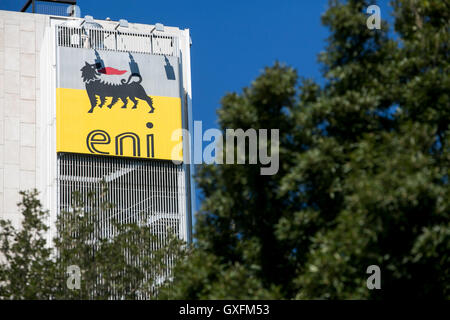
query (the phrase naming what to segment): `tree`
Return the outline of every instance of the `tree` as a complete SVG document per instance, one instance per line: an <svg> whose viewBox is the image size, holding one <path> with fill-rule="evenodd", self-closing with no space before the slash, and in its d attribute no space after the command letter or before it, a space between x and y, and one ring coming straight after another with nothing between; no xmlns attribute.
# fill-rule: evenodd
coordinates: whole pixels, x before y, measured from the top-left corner
<svg viewBox="0 0 450 320"><path fill-rule="evenodd" d="M17 230L13 227L10 221L0 220L0 299L48 299L54 295L56 289L54 276L56 273L55 265L51 259L52 254L52 250L46 246L45 234L48 230L48 226L44 223L48 212L43 211L40 202L36 199L37 191L31 192L21 192L22 198L20 205L23 217L21 230Z"/></svg>
<svg viewBox="0 0 450 320"><path fill-rule="evenodd" d="M148 299L155 298L159 288L165 281L170 281L170 266L184 254L183 243L168 229L168 236L165 241L155 235L154 231L146 222L146 214L142 213L139 220L122 223L110 216L114 205L105 200L106 187L97 192L81 193L77 192L72 195L72 210L62 212L57 218L55 236L52 243L47 243L46 239L49 231L48 220L48 212L44 211L37 197L37 191L21 192L23 199L20 205L23 217L20 229L16 229L7 221L0 220L0 239L2 260L0 266L0 298L5 299ZM68 270L74 266L80 269L80 288L67 286L69 278Z"/></svg>
<svg viewBox="0 0 450 320"><path fill-rule="evenodd" d="M279 197L277 190L293 162L287 155L287 151L282 148L280 152L280 161L281 167L277 175L260 175L260 165L224 165L203 167L199 174L198 184L205 196L201 210L196 217L196 235L195 248L189 255L188 259L176 269L172 298L233 298L240 299L281 297L280 287L287 292L291 291L291 282L295 267L289 260L289 249L276 236L275 229L280 216L289 215L293 208L287 201L287 197ZM298 76L293 69L279 65L274 67L266 69L266 74L258 78L250 88L245 88L242 95L232 94L226 96L219 111L219 120L222 131L226 128L258 129L263 128L280 128L280 145L288 145L292 130L292 122L287 114L294 108L296 91L294 87Z"/></svg>
<svg viewBox="0 0 450 320"><path fill-rule="evenodd" d="M322 87L308 79L302 79L298 89L297 71L278 63L268 69L240 94L234 93L226 95L218 112L221 129L280 128L280 171L274 176L260 176L259 165L206 165L201 168L197 180L204 197L196 222L195 242L190 255L175 268L175 280L170 297L195 299L214 298L325 298L330 299L419 297L450 298L449 257L450 212L448 179L449 167L449 49L449 2L439 0L393 0L397 41L389 37L387 24L383 23L381 31L366 29L365 9L370 4L366 1L350 0L345 2L332 1L321 21L330 29L327 51L319 56L326 82ZM381 268L382 290L370 290L366 287L367 267L375 264Z"/></svg>

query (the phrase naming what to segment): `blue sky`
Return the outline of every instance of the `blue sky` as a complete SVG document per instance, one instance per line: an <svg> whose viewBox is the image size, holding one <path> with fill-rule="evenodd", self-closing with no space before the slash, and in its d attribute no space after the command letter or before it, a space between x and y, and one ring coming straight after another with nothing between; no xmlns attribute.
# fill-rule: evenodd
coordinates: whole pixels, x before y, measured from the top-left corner
<svg viewBox="0 0 450 320"><path fill-rule="evenodd" d="M166 25L190 29L193 43L191 50L193 101L193 110L194 120L203 120L203 130L216 126L216 110L220 105L220 100L226 92L239 92L261 73L264 67L272 65L276 61L283 62L296 68L300 76L312 78L322 84L320 68L317 62L317 54L325 48L328 31L321 24L320 18L327 8L328 0L258 0L245 0L209 1L203 0L181 1L177 0L167 1L130 0L126 1L110 0L78 0L82 15L91 15L98 19L109 17L113 20L126 19L130 22L150 24L160 22ZM1 0L0 9L7 10L19 10L27 0ZM381 8L382 19L391 20L389 13L388 0L377 1Z"/></svg>

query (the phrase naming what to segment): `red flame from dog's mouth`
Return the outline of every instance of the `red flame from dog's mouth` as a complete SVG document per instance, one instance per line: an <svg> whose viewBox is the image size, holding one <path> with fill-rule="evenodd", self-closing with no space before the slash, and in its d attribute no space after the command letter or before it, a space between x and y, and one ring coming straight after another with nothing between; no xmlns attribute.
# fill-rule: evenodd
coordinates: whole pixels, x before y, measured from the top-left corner
<svg viewBox="0 0 450 320"><path fill-rule="evenodd" d="M99 69L98 72L103 74L110 75L122 75L128 71L124 70L120 70L110 67L106 67Z"/></svg>

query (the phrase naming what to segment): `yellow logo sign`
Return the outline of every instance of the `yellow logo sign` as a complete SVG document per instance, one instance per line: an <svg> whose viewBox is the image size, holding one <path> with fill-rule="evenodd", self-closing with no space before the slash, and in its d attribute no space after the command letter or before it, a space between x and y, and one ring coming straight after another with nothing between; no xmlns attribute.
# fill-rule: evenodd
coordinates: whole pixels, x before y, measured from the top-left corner
<svg viewBox="0 0 450 320"><path fill-rule="evenodd" d="M128 79L123 79L120 84L110 84L100 80L95 65L86 64L81 70L86 90L79 89L57 88L57 152L65 152L156 159L173 160L182 161L182 153L173 158L172 149L181 142L181 138L177 141L172 141L172 133L176 130L181 128L181 99L174 97L148 96L141 84L142 79L139 74L131 74ZM114 69L107 72L120 72Z"/></svg>

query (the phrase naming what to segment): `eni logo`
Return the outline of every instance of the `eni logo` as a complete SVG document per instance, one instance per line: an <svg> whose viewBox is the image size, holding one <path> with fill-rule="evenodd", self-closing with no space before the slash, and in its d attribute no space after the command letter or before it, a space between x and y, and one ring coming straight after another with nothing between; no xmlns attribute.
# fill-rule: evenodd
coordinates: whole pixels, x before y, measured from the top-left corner
<svg viewBox="0 0 450 320"><path fill-rule="evenodd" d="M93 113L94 109L97 105L97 95L100 100L99 108L101 108L105 105L107 96L112 98L112 101L106 106L111 109L114 104L121 100L123 104L122 108L127 108L127 98L129 98L133 104L132 109L137 109L137 102L136 98L146 101L150 108L149 113L153 113L154 110L152 98L149 97L141 84L142 80L142 76L138 73L132 73L127 80L122 79L120 84L113 84L102 81L99 77L101 73L108 74L121 75L127 71L119 70L109 67L97 69L98 65L85 62L85 65L81 68L82 76L90 102L91 107L88 113ZM131 80L137 77L137 81Z"/></svg>
<svg viewBox="0 0 450 320"><path fill-rule="evenodd" d="M126 132L116 135L114 139L115 147L115 156L124 156L124 142L128 140L131 142L132 148L132 153L133 157L141 157L141 144L140 137L136 133L130 132ZM93 130L88 134L86 139L86 143L88 150L92 153L99 154L108 155L111 153L98 150L97 145L109 145L111 142L111 137L107 131L101 130ZM154 158L154 134L148 134L145 136L146 152L146 158ZM147 127L149 127L153 124L147 122Z"/></svg>
<svg viewBox="0 0 450 320"><path fill-rule="evenodd" d="M85 85L90 104L90 109L86 113L93 113L98 101L98 107L101 108L105 106L110 109L121 100L121 108L126 110L129 98L132 104L131 109L135 109L139 106L137 99L145 101L150 108L149 113L154 113L153 100L147 94L141 83L142 77L139 72L139 68L130 52L130 67L131 73L127 79L121 79L118 81L117 76L121 76L128 71L105 66L104 62L97 51L95 51L96 59L94 64L85 63L81 70L82 79ZM101 130L97 128L88 133L86 137L86 145L90 153L98 154L111 155L100 146L113 144L116 156L132 155L134 157L142 157L153 158L155 155L154 144L154 134L144 134L143 136L125 129L125 132L112 135L105 130ZM149 129L153 128L153 123L149 122L145 125ZM141 151L141 139L144 147L147 147L145 151ZM111 83L110 80L115 80L115 83ZM106 102L109 97L111 102Z"/></svg>
<svg viewBox="0 0 450 320"><path fill-rule="evenodd" d="M180 83L176 80L179 76L177 67L170 75L167 71L172 60L176 66L178 62L177 57L167 57L126 52L114 52L90 50L81 51L77 48L58 48L59 52L58 69L58 85L56 89L56 152L88 154L99 156L127 157L147 160L154 159L183 161L182 147L176 154L171 151L183 141L181 136L176 140L171 138L173 131L181 129L183 125L182 117L183 103L180 94Z"/></svg>

